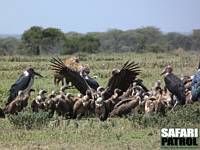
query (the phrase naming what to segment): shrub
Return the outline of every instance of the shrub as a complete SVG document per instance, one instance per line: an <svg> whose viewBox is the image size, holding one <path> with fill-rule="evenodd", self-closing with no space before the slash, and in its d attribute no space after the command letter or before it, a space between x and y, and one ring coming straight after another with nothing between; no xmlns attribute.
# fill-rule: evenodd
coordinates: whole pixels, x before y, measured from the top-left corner
<svg viewBox="0 0 200 150"><path fill-rule="evenodd" d="M18 113L18 115L10 115L9 114L8 119L13 126L14 124L14 127L21 128L30 129L35 128L39 129L48 125L50 121L50 118L47 116L49 116L48 112L40 112L36 113L30 112L22 112Z"/></svg>
<svg viewBox="0 0 200 150"><path fill-rule="evenodd" d="M160 128L165 127L188 127L188 126L195 127L199 125L200 123L200 104L198 103L196 103L192 105L178 106L176 107L174 111L170 110L167 112L165 116L158 114L149 115L137 114L133 116L128 116L128 120L132 122L132 126L135 127L143 128L150 127L156 127Z"/></svg>

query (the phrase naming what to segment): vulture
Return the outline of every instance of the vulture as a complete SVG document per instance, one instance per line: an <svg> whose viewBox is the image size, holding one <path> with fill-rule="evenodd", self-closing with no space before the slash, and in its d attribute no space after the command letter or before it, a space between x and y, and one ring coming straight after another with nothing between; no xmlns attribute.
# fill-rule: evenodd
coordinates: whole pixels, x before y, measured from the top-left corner
<svg viewBox="0 0 200 150"><path fill-rule="evenodd" d="M81 77L83 77L89 86L93 89L97 90L97 89L99 86L98 82L94 79L89 76L88 74L89 74L85 68L81 69L80 73Z"/></svg>
<svg viewBox="0 0 200 150"><path fill-rule="evenodd" d="M12 83L10 90L9 89L10 94L7 100L6 106L7 105L17 97L18 93L20 90L23 91L24 94L28 93L30 90L34 82L34 76L36 75L42 77L43 77L43 76L36 72L35 72L33 68L28 68L30 69L25 70L19 78L13 85Z"/></svg>
<svg viewBox="0 0 200 150"><path fill-rule="evenodd" d="M137 75L139 75L140 71L140 66L139 68L138 64L133 61L131 62L127 61L122 67L119 71L119 69L115 69L112 71L112 75L109 80L105 89L102 94L103 101L109 98L114 94L114 90L116 89L120 89L123 92L125 92L136 79ZM64 76L65 77L79 90L81 94L85 95L88 89L92 91L97 89L99 86L99 85L96 80L93 79L84 73L84 71L81 71L81 73L79 73L71 69L64 64L60 58L55 58L53 57L51 61L50 60L52 69L54 72Z"/></svg>
<svg viewBox="0 0 200 150"><path fill-rule="evenodd" d="M22 90L21 89L18 93L18 96L11 102L7 105L6 106L4 109L4 113L7 114L18 114L18 112L21 112L25 106L26 107L28 104L28 100L31 94L31 92L35 91L34 89L30 89L30 90L26 96Z"/></svg>
<svg viewBox="0 0 200 150"><path fill-rule="evenodd" d="M120 89L122 92L126 92L127 90L130 86L136 79L137 75L139 75L140 70L138 64L133 61L134 62L131 62L127 61L119 71L119 69L115 69L112 71L112 75L107 84L106 89L102 95L103 100L104 99L107 99L111 97L114 93L115 88L116 89Z"/></svg>
<svg viewBox="0 0 200 150"><path fill-rule="evenodd" d="M182 80L176 76L176 75L172 73L173 70L171 66L169 65L167 66L166 66L161 74L161 75L165 75L164 76L165 87L173 94L171 95L176 97L176 102L174 106L174 107L178 104L184 105L185 103L186 98L185 95L185 88Z"/></svg>
<svg viewBox="0 0 200 150"><path fill-rule="evenodd" d="M118 116L123 117L121 116L126 115L130 113L131 113L131 112L135 107L139 105L139 99L134 97L135 96L128 98L121 101L114 106L114 108L110 114L110 117Z"/></svg>
<svg viewBox="0 0 200 150"><path fill-rule="evenodd" d="M71 82L72 84L73 85L79 90L81 94L85 95L87 90L89 89L90 90L94 89L95 90L97 89L99 85L96 80L95 80L87 75L86 74L84 70L80 71L82 72L80 73L68 67L64 64L60 58L54 58L50 61L51 63L51 69L56 73L61 75L65 77L67 81Z"/></svg>

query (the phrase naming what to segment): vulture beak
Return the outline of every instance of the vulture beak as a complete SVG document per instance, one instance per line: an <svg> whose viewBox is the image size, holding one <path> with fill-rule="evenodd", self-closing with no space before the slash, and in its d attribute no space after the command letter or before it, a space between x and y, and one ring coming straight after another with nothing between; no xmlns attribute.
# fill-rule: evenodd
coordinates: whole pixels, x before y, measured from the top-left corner
<svg viewBox="0 0 200 150"><path fill-rule="evenodd" d="M42 75L34 71L34 73L33 71L34 75L36 75L40 77L44 77Z"/></svg>

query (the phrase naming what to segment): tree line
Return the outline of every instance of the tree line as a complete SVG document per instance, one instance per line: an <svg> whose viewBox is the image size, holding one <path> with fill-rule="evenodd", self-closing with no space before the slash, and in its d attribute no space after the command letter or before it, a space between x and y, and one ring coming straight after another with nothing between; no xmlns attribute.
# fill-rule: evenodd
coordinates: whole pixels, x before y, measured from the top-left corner
<svg viewBox="0 0 200 150"><path fill-rule="evenodd" d="M194 29L191 34L185 34L174 32L164 33L160 31L160 29L152 26L135 29L126 31L115 29L108 30L107 32L92 32L84 34L73 32L64 33L60 29L54 28L43 28L39 26L33 26L27 30L22 34L20 39L12 37L0 38L0 55L34 55L63 54L71 54L79 52L93 53L102 52L152 52L159 52L172 51L181 48L187 51L200 51L200 29Z"/></svg>

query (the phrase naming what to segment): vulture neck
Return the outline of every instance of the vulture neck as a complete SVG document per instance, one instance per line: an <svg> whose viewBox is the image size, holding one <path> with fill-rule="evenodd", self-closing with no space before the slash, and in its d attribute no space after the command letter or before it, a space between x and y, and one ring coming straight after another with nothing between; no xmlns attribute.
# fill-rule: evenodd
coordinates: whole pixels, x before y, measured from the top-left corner
<svg viewBox="0 0 200 150"><path fill-rule="evenodd" d="M167 74L166 72L164 76L166 77L171 74L173 74L171 72L167 72Z"/></svg>

